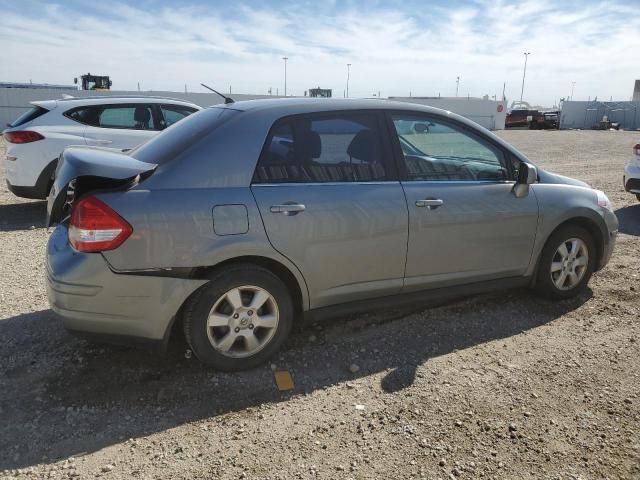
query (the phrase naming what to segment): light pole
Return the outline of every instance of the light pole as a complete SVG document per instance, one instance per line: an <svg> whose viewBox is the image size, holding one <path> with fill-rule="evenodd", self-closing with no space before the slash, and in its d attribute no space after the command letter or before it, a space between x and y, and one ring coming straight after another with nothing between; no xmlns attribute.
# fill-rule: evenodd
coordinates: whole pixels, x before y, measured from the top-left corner
<svg viewBox="0 0 640 480"><path fill-rule="evenodd" d="M288 57L282 57L282 58L284 61L284 95L286 98L287 94L287 65Z"/></svg>
<svg viewBox="0 0 640 480"><path fill-rule="evenodd" d="M456 83L456 92L455 96L458 97L459 85L460 78L461 77L457 76Z"/></svg>
<svg viewBox="0 0 640 480"><path fill-rule="evenodd" d="M349 86L350 72L350 68L351 64L349 63L347 63L347 74L346 93L346 98L349 98Z"/></svg>
<svg viewBox="0 0 640 480"><path fill-rule="evenodd" d="M530 52L524 52L525 60L523 74L522 87L521 92L520 103L522 103L523 97L524 86L525 82L526 70L528 56L532 53Z"/></svg>
<svg viewBox="0 0 640 480"><path fill-rule="evenodd" d="M571 96L571 100L573 100L574 90L574 89L576 82L574 81L572 82L570 83L572 83Z"/></svg>

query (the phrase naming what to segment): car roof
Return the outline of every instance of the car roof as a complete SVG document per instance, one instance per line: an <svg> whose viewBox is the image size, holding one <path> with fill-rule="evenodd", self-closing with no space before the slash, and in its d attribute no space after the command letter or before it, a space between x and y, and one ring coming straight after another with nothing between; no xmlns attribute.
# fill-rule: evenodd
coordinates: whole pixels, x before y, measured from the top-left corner
<svg viewBox="0 0 640 480"><path fill-rule="evenodd" d="M260 112L268 115L274 119L290 115L336 111L361 110L382 110L419 112L441 117L446 117L477 129L477 124L453 112L421 104L383 99L326 99L297 97L293 98L261 99L242 101L226 104L213 105L207 108L227 108L247 113Z"/></svg>
<svg viewBox="0 0 640 480"><path fill-rule="evenodd" d="M60 99L36 101L30 102L31 104L42 107L48 110L52 110L58 106L64 106L65 108L88 105L120 104L137 103L170 104L188 106L199 109L203 109L200 106L184 100L173 98L157 96L122 96L100 95L99 96L83 97L68 97Z"/></svg>
<svg viewBox="0 0 640 480"><path fill-rule="evenodd" d="M364 98L366 99L346 99L293 97L293 98L260 99L254 100L241 101L230 104L226 104L226 107L238 110L246 111L255 110L282 110L278 113L286 114L292 110L296 110L298 114L307 109L309 113L321 111L335 111L367 109L410 110L416 110L416 106L421 110L428 111L438 114L444 113L444 110L419 104L382 99ZM218 107L221 105L213 105L213 107Z"/></svg>

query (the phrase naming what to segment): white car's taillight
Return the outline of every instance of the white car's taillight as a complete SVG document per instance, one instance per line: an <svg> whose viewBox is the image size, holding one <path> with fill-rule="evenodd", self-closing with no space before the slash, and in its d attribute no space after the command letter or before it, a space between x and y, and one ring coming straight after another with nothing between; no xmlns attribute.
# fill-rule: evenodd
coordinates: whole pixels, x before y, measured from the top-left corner
<svg viewBox="0 0 640 480"><path fill-rule="evenodd" d="M133 231L132 227L119 215L107 205L95 197L91 196L77 201L73 205L68 235L70 243L75 250L83 252L95 252L112 250L118 247L130 236Z"/></svg>
<svg viewBox="0 0 640 480"><path fill-rule="evenodd" d="M43 140L45 137L39 133L34 131L30 131L19 131L7 132L3 134L4 138L8 143L19 144L29 143L41 140Z"/></svg>

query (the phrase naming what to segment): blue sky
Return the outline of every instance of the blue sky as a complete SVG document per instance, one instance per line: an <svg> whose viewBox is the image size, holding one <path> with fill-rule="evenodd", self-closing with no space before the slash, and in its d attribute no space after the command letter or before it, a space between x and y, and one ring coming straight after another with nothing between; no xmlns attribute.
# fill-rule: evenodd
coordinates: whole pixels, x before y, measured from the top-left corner
<svg viewBox="0 0 640 480"><path fill-rule="evenodd" d="M288 94L302 95L306 89L317 86L334 89L334 96L342 96L346 86L347 63L351 63L350 96L369 96L380 91L382 95L447 96L455 95L456 77L460 77L459 95L501 95L504 81L508 100L519 99L525 50L530 52L524 98L532 103L548 105L571 94L571 84L575 82L574 99L591 97L629 99L635 78L640 78L640 30L637 25L640 0L576 1L527 0L519 1L367 1L363 0L296 2L273 1L111 2L0 0L0 49L2 53L0 81L26 81L68 84L81 73L110 74L115 89L135 89L139 81L143 89L180 90L201 91L200 82L234 92L264 94L270 88L282 94L284 87L283 56L288 56Z"/></svg>

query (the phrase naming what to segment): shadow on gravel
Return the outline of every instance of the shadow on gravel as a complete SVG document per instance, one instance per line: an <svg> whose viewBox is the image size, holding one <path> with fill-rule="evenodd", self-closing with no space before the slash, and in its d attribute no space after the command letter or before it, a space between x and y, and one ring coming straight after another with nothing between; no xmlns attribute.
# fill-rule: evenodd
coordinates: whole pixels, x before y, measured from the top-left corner
<svg viewBox="0 0 640 480"><path fill-rule="evenodd" d="M10 204L0 205L0 231L8 231L27 230L33 227L38 228L44 228L46 219L46 201Z"/></svg>
<svg viewBox="0 0 640 480"><path fill-rule="evenodd" d="M637 236L640 236L640 204L619 208L615 213L619 221L619 232L625 234Z"/></svg>
<svg viewBox="0 0 640 480"><path fill-rule="evenodd" d="M291 397L387 371L381 386L386 392L397 392L413 383L417 368L432 358L487 342L512 336L548 323L577 308L592 296L589 289L580 298L559 302L540 301L525 290L515 290L460 300L435 308L408 311L395 310L351 317L309 327L294 333L288 346L273 362L281 369L289 370L295 379L295 390L289 394L280 393L275 387L271 369L268 365L246 372L227 374L205 369L194 359L186 359L184 343L173 341L167 356L141 350L95 345L68 335L50 310L21 315L0 322L0 469L22 468L41 462L45 463L98 450L130 438L144 436L202 419L226 422L232 420L216 418L228 412L236 412L235 422L255 414L260 405L285 401ZM351 373L349 367L354 362L361 368L357 373Z"/></svg>

